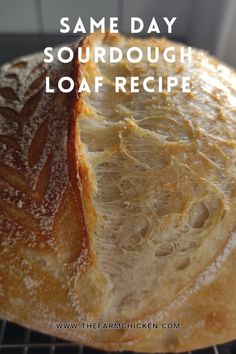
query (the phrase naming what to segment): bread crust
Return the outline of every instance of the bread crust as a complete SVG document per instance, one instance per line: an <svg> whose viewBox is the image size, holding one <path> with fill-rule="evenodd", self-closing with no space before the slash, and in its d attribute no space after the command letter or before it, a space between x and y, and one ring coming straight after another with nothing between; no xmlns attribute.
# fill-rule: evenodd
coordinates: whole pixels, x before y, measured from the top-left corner
<svg viewBox="0 0 236 354"><path fill-rule="evenodd" d="M148 139L155 144L156 133L145 130L148 122L140 123L135 114L142 96L134 100L133 118L122 117L114 125L109 113L96 113L91 95L74 93L71 97L57 92L53 95L47 95L43 89L43 80L46 74L50 76L55 87L58 78L71 72L77 86L84 75L92 79L101 68L92 62L82 65L75 60L72 66L55 63L50 67L44 66L42 54L24 58L3 67L1 71L0 106L0 117L3 123L0 138L4 148L0 155L1 195L1 215L0 296L2 317L37 330L76 342L107 350L129 350L141 352L181 352L220 343L234 339L236 331L236 305L233 295L236 291L236 281L233 272L236 256L236 241L234 209L236 205L236 180L235 175L236 147L236 108L236 76L234 71L202 52L194 51L194 64L190 69L178 64L173 68L181 75L190 71L195 78L200 76L191 96L176 92L168 97L164 95L158 96L158 103L163 101L172 113L181 99L182 105L177 108L185 115L188 108L200 112L189 123L184 121L185 135L190 141L161 143L167 157L176 156L181 153L188 154L198 142L202 142L204 149L214 137L214 149L201 151L204 155L203 171L199 159L192 155L192 160L198 162L194 175L200 186L207 186L207 178L225 181L225 190L215 191L220 197L214 202L213 215L214 226L210 225L204 235L210 242L192 256L191 263L196 258L199 264L194 265L192 271L173 273L176 278L176 289L173 293L170 279L160 291L160 297L149 292L142 296L141 304L135 303L136 309L132 310L132 303L126 310L114 296L116 281L105 269L102 261L107 255L101 254L98 225L103 220L96 197L99 191L97 166L91 163L90 141L86 139L87 129L86 125L94 122L105 123L104 134L101 144L110 144L106 137L112 134L109 156L113 154L124 154L122 143L126 144L124 167L129 166L125 159L134 153L129 142L134 143L136 138ZM136 329L104 330L56 328L54 322L82 323L87 321L102 322L151 322L180 323L180 329ZM98 33L87 37L81 42L80 46L111 45L125 46L136 45L159 45L163 48L173 43L165 40L149 40L127 39L119 35ZM209 217L204 205L201 210L201 220L191 220L195 235ZM206 187L203 192L197 189L199 200L210 193ZM209 77L206 87L202 86L202 73ZM181 171L179 170L179 185L169 183L177 190L181 187ZM166 219L164 226L168 229L169 222L162 208L161 217ZM173 213L179 218L183 211L178 209L179 203ZM223 233L220 239L214 239L214 233ZM110 263L111 270L117 266L115 256L114 263ZM185 180L193 176L183 172ZM132 256L126 244L125 254ZM145 277L152 277L147 267ZM142 285L137 281L136 293ZM196 196L191 188L192 202ZM143 254L135 250L140 260ZM202 136L207 132L206 144ZM124 267L123 271L129 274L130 270ZM194 167L189 157L188 165ZM95 131L102 129L98 124ZM219 131L213 130L219 124ZM116 144L117 135L121 140ZM165 111L166 122L169 117ZM179 269L184 268L179 262ZM163 110L160 104L158 110Z"/></svg>
<svg viewBox="0 0 236 354"><path fill-rule="evenodd" d="M77 172L72 148L73 132L70 128L70 142L68 138L71 113L70 98L58 91L52 95L46 94L44 90L45 75L50 76L52 84L56 88L57 81L61 76L70 75L71 65L66 66L56 62L50 67L43 64L43 54L39 54L22 58L2 67L1 74L1 162L1 262L0 270L1 278L1 317L43 332L74 340L73 332L68 337L63 330L59 334L53 323L59 318L78 320L80 311L74 289L77 276L93 262L84 221L77 180Z"/></svg>

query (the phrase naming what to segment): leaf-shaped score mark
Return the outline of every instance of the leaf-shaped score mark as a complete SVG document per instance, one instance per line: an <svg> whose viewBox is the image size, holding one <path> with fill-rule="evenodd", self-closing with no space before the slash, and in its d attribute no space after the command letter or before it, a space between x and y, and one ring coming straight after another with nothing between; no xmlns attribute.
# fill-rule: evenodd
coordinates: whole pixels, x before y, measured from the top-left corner
<svg viewBox="0 0 236 354"><path fill-rule="evenodd" d="M20 100L19 99L17 95L13 89L9 87L2 87L4 88L0 88L0 97L1 95L4 99L14 101Z"/></svg>
<svg viewBox="0 0 236 354"><path fill-rule="evenodd" d="M47 191L50 179L51 173L52 158L52 154L50 154L47 159L38 177L33 193L33 197L38 201L42 200Z"/></svg>
<svg viewBox="0 0 236 354"><path fill-rule="evenodd" d="M32 117L36 110L41 99L42 93L42 88L41 90L27 100L20 113L17 112L11 108L7 107L0 107L0 115L9 120L12 121L19 123L20 125L27 122Z"/></svg>
<svg viewBox="0 0 236 354"><path fill-rule="evenodd" d="M8 184L24 193L25 193L29 195L31 194L31 191L28 184L27 180L23 174L14 168L11 167L7 165L2 162L0 162L0 177L8 183Z"/></svg>
<svg viewBox="0 0 236 354"><path fill-rule="evenodd" d="M26 122L32 117L36 110L41 99L42 93L42 89L39 91L34 95L28 99L23 107L21 112L20 114L20 118L22 123Z"/></svg>
<svg viewBox="0 0 236 354"><path fill-rule="evenodd" d="M13 73L8 73L10 74L5 74L5 77L10 80L13 80L18 81L18 76L17 75Z"/></svg>
<svg viewBox="0 0 236 354"><path fill-rule="evenodd" d="M37 201L42 200L47 191L50 179L51 174L52 156L52 152L48 157L45 163L38 176L34 189L32 191L25 176L20 172L14 168L7 165L0 161L0 176L3 180L16 189L22 191L20 192L25 193Z"/></svg>
<svg viewBox="0 0 236 354"><path fill-rule="evenodd" d="M28 95L32 92L36 90L40 90L41 89L43 84L44 84L46 73L45 71L39 75L30 85L26 93L26 95Z"/></svg>
<svg viewBox="0 0 236 354"><path fill-rule="evenodd" d="M45 67L45 66L44 62L40 62L32 68L28 74L26 80L27 78L27 82L30 82L32 79L32 77L39 76L42 71L46 70Z"/></svg>
<svg viewBox="0 0 236 354"><path fill-rule="evenodd" d="M0 142L6 145L11 148L15 149L17 151L22 151L22 150L20 146L16 140L14 136L2 135L0 135Z"/></svg>
<svg viewBox="0 0 236 354"><path fill-rule="evenodd" d="M40 159L44 149L46 142L48 131L48 125L49 121L47 118L40 126L36 132L32 140L28 150L28 159L29 167L32 168L37 164Z"/></svg>
<svg viewBox="0 0 236 354"><path fill-rule="evenodd" d="M0 200L0 210L6 215L14 220L19 224L24 227L36 232L39 232L39 226L37 220L28 212L22 208L19 208L12 204L6 202L2 200Z"/></svg>
<svg viewBox="0 0 236 354"><path fill-rule="evenodd" d="M69 263L74 261L80 257L83 247L83 238L85 234L84 229L83 220L81 215L80 207L74 198L73 192L68 186L62 196L61 201L54 220L53 230L55 237L56 242L56 246L60 253L61 259L65 262Z"/></svg>
<svg viewBox="0 0 236 354"><path fill-rule="evenodd" d="M19 123L20 121L20 115L14 110L8 107L0 107L0 115L1 115L5 118L11 121Z"/></svg>
<svg viewBox="0 0 236 354"><path fill-rule="evenodd" d="M14 63L13 62L12 68L18 68L22 69L26 68L28 64L27 61L19 60L21 61L18 61Z"/></svg>

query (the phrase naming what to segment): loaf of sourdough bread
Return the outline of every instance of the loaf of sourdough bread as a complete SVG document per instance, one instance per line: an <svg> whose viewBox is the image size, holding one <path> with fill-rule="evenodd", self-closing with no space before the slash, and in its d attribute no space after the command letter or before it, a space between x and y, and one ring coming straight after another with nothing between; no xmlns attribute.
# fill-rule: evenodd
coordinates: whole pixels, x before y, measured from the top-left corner
<svg viewBox="0 0 236 354"><path fill-rule="evenodd" d="M234 272L236 260L236 75L234 71L201 51L193 50L192 64L186 65L180 63L168 64L160 59L157 66L144 61L134 65L124 60L116 64L94 64L92 56L88 64L61 64L57 62L50 66L44 63L42 54L23 58L0 68L0 108L1 130L0 180L1 242L0 267L0 315L4 318L40 331L83 344L108 350L127 350L143 352L180 352L227 341L236 337L236 278ZM191 93L184 93L178 88L170 93L124 92L114 93L114 76L132 77L161 76L191 77ZM157 46L162 50L173 44L179 51L180 44L161 39L140 39L126 38L120 35L96 33L85 38L79 45L86 47L103 46L119 46L123 51L132 46L142 47ZM45 94L45 75L49 77L56 88L58 77L72 75L77 87L84 76L91 84L96 76L104 76L104 83L99 92L64 94L57 90L54 94Z"/></svg>

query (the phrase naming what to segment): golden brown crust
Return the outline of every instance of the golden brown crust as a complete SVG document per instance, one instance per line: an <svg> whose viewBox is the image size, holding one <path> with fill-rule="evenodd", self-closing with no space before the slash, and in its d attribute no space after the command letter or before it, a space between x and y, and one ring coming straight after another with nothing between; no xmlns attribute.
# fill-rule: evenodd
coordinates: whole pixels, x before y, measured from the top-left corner
<svg viewBox="0 0 236 354"><path fill-rule="evenodd" d="M45 75L49 75L54 83L62 76L70 73L72 67L54 63L51 68L42 63L42 55L28 57L3 67L0 73L0 116L1 122L0 142L2 147L0 156L1 220L0 288L1 316L34 329L77 342L108 350L132 350L146 352L190 350L234 339L236 331L236 307L233 295L236 291L236 281L234 275L236 239L234 209L236 205L235 151L236 143L236 77L234 71L203 53L194 50L194 64L190 69L177 63L172 69L179 75L190 73L195 79L192 95L177 92L155 96L150 109L145 110L151 97L129 95L118 102L109 90L107 96L76 94L71 98L58 92L52 95L44 94L43 84ZM156 256L164 275L163 281L157 268L151 273L151 255L143 224L139 230L142 237L141 243L135 238L129 240L129 224L123 215L119 218L126 226L125 239L121 231L110 243L108 225L100 207L107 197L107 185L103 186L99 195L99 170L101 154L111 175L112 199L118 184L119 170L113 167L121 161L126 175L130 173L130 166L135 168L136 187L135 196L142 198L142 206L146 204L147 194L141 194L147 183L156 190L161 186L172 193L163 195L172 202L170 212L161 194L156 195L163 204L156 209L158 216L150 225L156 227L152 234L156 244L151 246ZM162 322L180 323L180 329L116 330L56 329L53 322L79 322L83 321ZM152 39L146 41L108 34L95 34L82 41L81 46L117 45L123 48L132 45L159 45L162 49L169 45L169 41ZM198 247L185 251L180 237L179 244L159 242L174 219L176 224L187 217L191 210L191 233L181 228L182 233L198 239ZM82 66L74 60L72 74L77 86L84 75L90 80L101 70L111 83L112 70L109 65L101 67L91 62ZM133 188L123 208L128 214L132 205L140 209L139 198L132 204ZM121 64L113 69L128 76L132 73L129 66ZM116 211L120 196L115 193L115 204L109 208ZM149 153L145 155L134 146L142 146L141 141ZM160 281L159 288L148 283L146 279ZM138 117L142 105L146 107L141 113L148 116L144 120ZM154 132L153 125L153 108L157 119ZM136 67L143 76L147 69ZM133 268L132 260L143 266ZM106 110L112 98L112 110ZM160 123L160 115L164 116L165 124ZM95 101L101 99L99 111ZM127 183L121 194L131 186ZM195 217L196 205L200 214ZM111 254L105 251L109 245ZM144 168L143 162L151 164ZM116 229L116 218L112 225ZM179 257L179 245L182 249ZM156 155L152 157L152 149Z"/></svg>
<svg viewBox="0 0 236 354"><path fill-rule="evenodd" d="M91 262L90 248L84 222L76 174L76 168L72 146L73 136L68 142L68 130L71 114L69 97L59 92L49 95L44 92L45 75L49 76L55 88L59 77L70 74L71 66L65 66L55 63L50 68L43 63L42 54L23 58L19 61L4 66L1 71L0 84L1 154L0 158L1 192L0 208L1 212L1 260L0 273L1 279L0 296L2 317L53 334L57 333L52 323L59 318L66 320L67 316L75 321L81 316L74 288L74 284L79 273L84 271Z"/></svg>

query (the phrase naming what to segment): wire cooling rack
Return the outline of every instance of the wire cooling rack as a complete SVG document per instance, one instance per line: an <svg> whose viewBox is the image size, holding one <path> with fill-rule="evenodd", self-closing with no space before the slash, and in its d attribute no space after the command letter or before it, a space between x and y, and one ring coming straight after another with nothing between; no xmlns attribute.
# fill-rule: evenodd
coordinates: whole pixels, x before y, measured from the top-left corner
<svg viewBox="0 0 236 354"><path fill-rule="evenodd" d="M0 354L105 354L105 352L86 347L76 344L64 341L54 337L48 336L12 323L4 320L0 320ZM183 354L236 354L236 342L232 342L224 345L215 346L204 349L186 353ZM111 352L106 354L112 354Z"/></svg>

